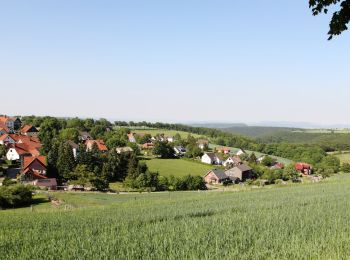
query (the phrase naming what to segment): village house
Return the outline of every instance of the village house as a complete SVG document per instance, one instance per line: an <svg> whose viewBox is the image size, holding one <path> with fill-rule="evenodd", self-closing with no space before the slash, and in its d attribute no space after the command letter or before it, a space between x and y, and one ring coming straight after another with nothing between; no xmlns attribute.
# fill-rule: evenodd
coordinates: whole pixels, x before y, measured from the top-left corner
<svg viewBox="0 0 350 260"><path fill-rule="evenodd" d="M93 147L94 144L96 144L99 151L103 152L107 152L108 150L107 146L105 145L103 140L88 140L85 142L86 148L87 146L87 151L91 151Z"/></svg>
<svg viewBox="0 0 350 260"><path fill-rule="evenodd" d="M83 143L84 143L88 140L91 140L92 138L90 134L88 132L84 131L79 131L79 133L78 140Z"/></svg>
<svg viewBox="0 0 350 260"><path fill-rule="evenodd" d="M42 188L47 188L49 190L57 190L57 180L54 178L44 178L42 179L36 179L30 183L34 186L36 186Z"/></svg>
<svg viewBox="0 0 350 260"><path fill-rule="evenodd" d="M130 147L118 147L117 146L116 151L118 154L127 153L132 153L133 151L134 150Z"/></svg>
<svg viewBox="0 0 350 260"><path fill-rule="evenodd" d="M237 156L241 156L242 155L247 154L245 150L243 149L239 149L236 153Z"/></svg>
<svg viewBox="0 0 350 260"><path fill-rule="evenodd" d="M25 156L22 162L22 169L21 173L22 177L22 180L27 181L29 181L37 179L46 179L46 169L47 171L46 162L46 157L44 156L39 156L35 157Z"/></svg>
<svg viewBox="0 0 350 260"><path fill-rule="evenodd" d="M197 142L199 148L203 150L208 148L209 144L209 141L205 139L199 139Z"/></svg>
<svg viewBox="0 0 350 260"><path fill-rule="evenodd" d="M251 178L252 172L252 168L244 164L242 164L226 171L225 172L225 173L229 178L233 180L236 178L243 182L244 181Z"/></svg>
<svg viewBox="0 0 350 260"><path fill-rule="evenodd" d="M14 161L21 160L23 157L28 156L32 156L32 154L26 149L25 149L18 144L15 144L13 147L9 148L6 154L6 159L10 161Z"/></svg>
<svg viewBox="0 0 350 260"><path fill-rule="evenodd" d="M175 142L175 138L172 136L169 136L165 137L166 140L171 143L174 142Z"/></svg>
<svg viewBox="0 0 350 260"><path fill-rule="evenodd" d="M225 181L229 180L229 178L225 173L223 170L218 169L215 169L208 171L206 175L203 177L205 182L209 184L219 184L224 182Z"/></svg>
<svg viewBox="0 0 350 260"><path fill-rule="evenodd" d="M11 139L15 141L8 144L8 149L6 154L6 158L9 160L14 161L22 159L22 157L27 156L38 156L40 155L40 151L41 145L40 141L36 138L26 136L14 135L10 135Z"/></svg>
<svg viewBox="0 0 350 260"><path fill-rule="evenodd" d="M136 143L136 137L134 133L131 133L127 134L127 135L129 142L134 143Z"/></svg>
<svg viewBox="0 0 350 260"><path fill-rule="evenodd" d="M295 164L295 169L301 173L305 175L311 175L312 173L312 166L310 164L304 163L300 163L300 162Z"/></svg>
<svg viewBox="0 0 350 260"><path fill-rule="evenodd" d="M262 162L266 157L268 155L262 155L258 157L257 160L258 163L262 163Z"/></svg>
<svg viewBox="0 0 350 260"><path fill-rule="evenodd" d="M9 129L5 126L4 125L0 125L0 136L4 135L5 134L9 134L10 133Z"/></svg>
<svg viewBox="0 0 350 260"><path fill-rule="evenodd" d="M144 149L153 149L154 145L152 142L149 142L142 145L143 150Z"/></svg>
<svg viewBox="0 0 350 260"><path fill-rule="evenodd" d="M177 156L178 155L184 155L186 153L186 149L182 146L176 146L175 145L174 150Z"/></svg>
<svg viewBox="0 0 350 260"><path fill-rule="evenodd" d="M228 154L231 152L230 148L226 147L217 147L216 149L219 153Z"/></svg>
<svg viewBox="0 0 350 260"><path fill-rule="evenodd" d="M228 157L226 161L224 161L223 165L226 167L234 167L239 165L242 164L242 161L239 156L230 156L232 157Z"/></svg>
<svg viewBox="0 0 350 260"><path fill-rule="evenodd" d="M201 157L201 161L202 163L211 164L220 165L222 164L222 160L219 156L214 153L206 153Z"/></svg>
<svg viewBox="0 0 350 260"><path fill-rule="evenodd" d="M15 128L15 121L16 119L6 116L0 116L0 126L4 126L8 128L8 129L11 133L14 132Z"/></svg>
<svg viewBox="0 0 350 260"><path fill-rule="evenodd" d="M26 125L20 130L20 134L22 135L29 136L35 136L37 135L39 131L34 126L30 125Z"/></svg>
<svg viewBox="0 0 350 260"><path fill-rule="evenodd" d="M5 135L1 135L0 138L0 143L1 145L14 144L17 142L15 140L11 135L7 134L3 134Z"/></svg>
<svg viewBox="0 0 350 260"><path fill-rule="evenodd" d="M78 154L79 146L79 145L74 142L70 140L68 140L67 143L72 149L74 158L76 159Z"/></svg>

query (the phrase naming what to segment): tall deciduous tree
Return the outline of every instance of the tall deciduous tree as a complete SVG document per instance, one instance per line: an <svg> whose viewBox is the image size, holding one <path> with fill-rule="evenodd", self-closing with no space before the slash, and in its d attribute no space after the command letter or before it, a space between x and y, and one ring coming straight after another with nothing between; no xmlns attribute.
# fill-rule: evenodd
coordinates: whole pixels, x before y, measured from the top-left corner
<svg viewBox="0 0 350 260"><path fill-rule="evenodd" d="M348 29L347 25L350 21L350 0L309 0L309 5L312 10L313 15L318 15L321 13L327 14L329 9L335 6L339 6L339 10L333 13L329 26L329 33L328 31L329 38L327 39L331 40L335 36L340 34Z"/></svg>

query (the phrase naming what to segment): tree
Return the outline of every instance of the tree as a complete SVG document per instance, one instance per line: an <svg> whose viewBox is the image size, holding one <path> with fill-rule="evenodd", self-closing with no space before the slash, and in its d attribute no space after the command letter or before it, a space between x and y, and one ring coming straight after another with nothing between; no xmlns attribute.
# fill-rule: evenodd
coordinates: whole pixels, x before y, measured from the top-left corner
<svg viewBox="0 0 350 260"><path fill-rule="evenodd" d="M248 162L252 163L256 163L257 162L257 158L254 152L249 156L248 161Z"/></svg>
<svg viewBox="0 0 350 260"><path fill-rule="evenodd" d="M6 154L6 149L4 145L0 145L0 158L1 160L3 156L4 157Z"/></svg>
<svg viewBox="0 0 350 260"><path fill-rule="evenodd" d="M74 170L75 166L75 161L72 149L70 145L66 143L61 143L58 150L57 166L59 177L63 179L68 180L71 178L70 173Z"/></svg>
<svg viewBox="0 0 350 260"><path fill-rule="evenodd" d="M43 146L43 151L46 155L50 150L52 145L52 143L58 135L59 131L62 127L60 122L58 119L49 117L44 119L42 123L40 125L39 138Z"/></svg>
<svg viewBox="0 0 350 260"><path fill-rule="evenodd" d="M160 156L160 158L164 159L169 158L174 158L175 156L175 152L173 148L169 143L165 142L157 141L154 146L153 150L153 154Z"/></svg>
<svg viewBox="0 0 350 260"><path fill-rule="evenodd" d="M294 165L293 164L289 164L291 165L286 166L284 170L283 171L283 180L296 180L300 175L300 173L296 170Z"/></svg>
<svg viewBox="0 0 350 260"><path fill-rule="evenodd" d="M57 167L57 163L59 154L59 146L60 146L58 142L54 142L47 156L47 173L48 177L53 178L57 178L59 179L58 171Z"/></svg>
<svg viewBox="0 0 350 260"><path fill-rule="evenodd" d="M329 30L328 34L329 36L328 40L331 40L335 36L340 34L348 29L347 25L350 20L350 0L309 0L309 6L312 10L314 16L318 15L322 13L328 14L328 9L339 5L339 10L333 13L329 26Z"/></svg>
<svg viewBox="0 0 350 260"><path fill-rule="evenodd" d="M71 179L69 183L73 184L77 184L85 186L91 186L96 189L102 191L108 188L109 187L109 183L107 179L102 176L96 176L93 172L89 171L87 165L80 165L78 164L74 170L70 175Z"/></svg>
<svg viewBox="0 0 350 260"><path fill-rule="evenodd" d="M276 163L276 159L273 158L269 156L265 156L262 161L261 160L262 165L267 166L269 167L274 165Z"/></svg>
<svg viewBox="0 0 350 260"><path fill-rule="evenodd" d="M135 154L132 154L129 160L128 164L127 177L130 179L135 180L139 175L140 174L139 169L139 162Z"/></svg>
<svg viewBox="0 0 350 260"><path fill-rule="evenodd" d="M79 142L79 133L78 129L74 128L67 128L62 130L61 129L59 136L61 140L69 140L73 141L77 143Z"/></svg>

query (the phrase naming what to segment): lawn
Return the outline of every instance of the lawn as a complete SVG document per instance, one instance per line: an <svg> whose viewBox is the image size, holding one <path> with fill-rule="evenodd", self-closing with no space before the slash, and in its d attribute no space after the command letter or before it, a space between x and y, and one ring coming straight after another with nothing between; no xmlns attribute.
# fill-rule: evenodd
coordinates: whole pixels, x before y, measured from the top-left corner
<svg viewBox="0 0 350 260"><path fill-rule="evenodd" d="M341 163L350 163L350 153L342 153L340 154L335 154L335 156L339 158Z"/></svg>
<svg viewBox="0 0 350 260"><path fill-rule="evenodd" d="M179 177L187 175L203 176L206 173L211 169L212 169L216 166L203 164L199 162L183 159L154 159L150 160L145 160L145 161L150 170L155 172L159 172L160 175L169 177L167 176L173 175Z"/></svg>
<svg viewBox="0 0 350 260"><path fill-rule="evenodd" d="M297 184L281 188L262 189L243 192L174 192L131 194L125 195L85 193L53 193L58 197L74 207L63 207L53 210L48 202L46 210L37 211L29 208L1 211L0 233L1 259L8 259L348 259L350 252L350 227L348 222L350 213L350 175L337 175L318 184Z"/></svg>

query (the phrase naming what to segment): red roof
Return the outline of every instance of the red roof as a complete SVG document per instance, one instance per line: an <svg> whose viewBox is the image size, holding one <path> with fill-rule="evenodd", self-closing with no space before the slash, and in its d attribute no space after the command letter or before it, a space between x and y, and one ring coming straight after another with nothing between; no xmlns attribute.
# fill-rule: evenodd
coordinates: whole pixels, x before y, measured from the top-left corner
<svg viewBox="0 0 350 260"><path fill-rule="evenodd" d="M4 116L0 116L0 122L5 123L10 120L13 121L10 117Z"/></svg>
<svg viewBox="0 0 350 260"><path fill-rule="evenodd" d="M46 167L46 157L44 156L38 156L34 157L26 156L25 158L24 156L23 163L23 169L25 169L29 167L33 162L37 160L40 163L45 167Z"/></svg>
<svg viewBox="0 0 350 260"><path fill-rule="evenodd" d="M7 134L3 134L5 135L0 136L0 141L3 141L4 140L8 137L12 138L15 142L15 140L10 136L12 135Z"/></svg>
<svg viewBox="0 0 350 260"><path fill-rule="evenodd" d="M306 163L296 163L295 165L295 169L299 171L301 171L307 169L311 169L311 165Z"/></svg>
<svg viewBox="0 0 350 260"><path fill-rule="evenodd" d="M7 133L9 133L10 132L8 128L4 123L0 122L0 131L3 130Z"/></svg>
<svg viewBox="0 0 350 260"><path fill-rule="evenodd" d="M25 125L21 130L20 132L22 133L26 133L33 128L33 130L36 130L33 132L38 132L38 131L34 126L30 125Z"/></svg>
<svg viewBox="0 0 350 260"><path fill-rule="evenodd" d="M106 145L105 145L103 140L87 140L86 143L87 146L91 148L94 143L96 143L97 146L100 151L108 151L108 149Z"/></svg>

